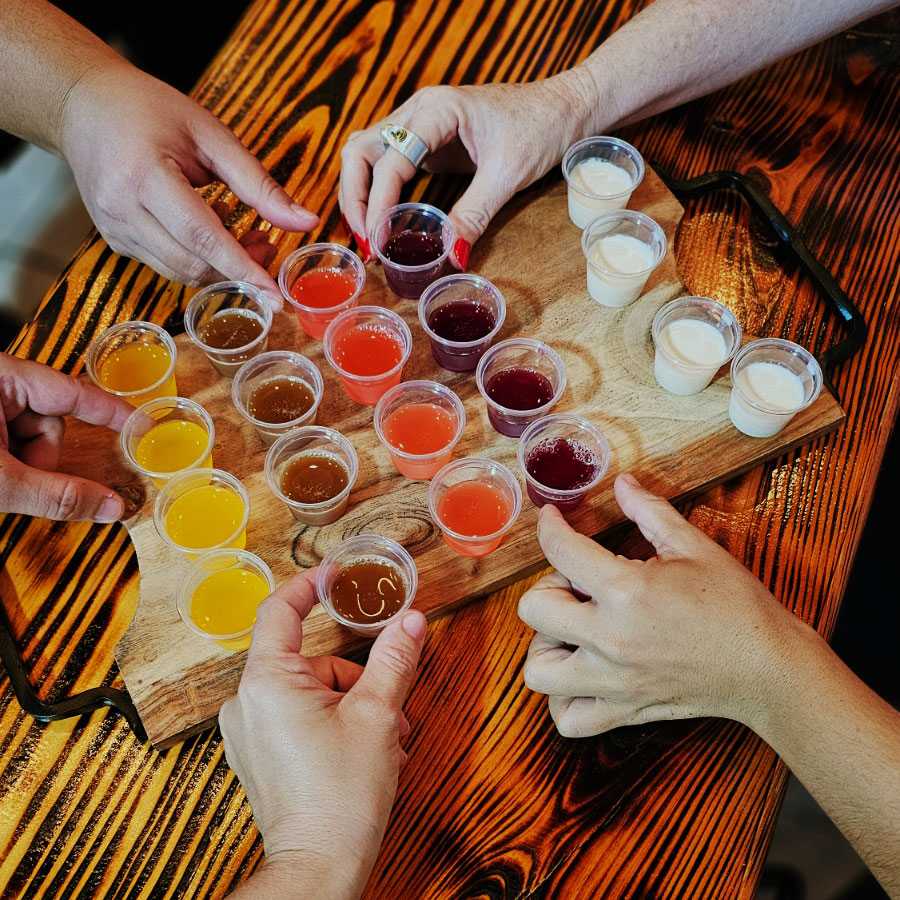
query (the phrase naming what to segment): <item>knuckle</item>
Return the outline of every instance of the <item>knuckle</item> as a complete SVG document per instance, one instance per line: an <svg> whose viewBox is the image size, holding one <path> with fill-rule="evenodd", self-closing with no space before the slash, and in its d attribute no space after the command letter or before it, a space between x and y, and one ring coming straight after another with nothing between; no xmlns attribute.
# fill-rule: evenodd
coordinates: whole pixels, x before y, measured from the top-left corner
<svg viewBox="0 0 900 900"><path fill-rule="evenodd" d="M457 217L470 233L481 235L486 230L491 221L491 215L488 210L481 208L479 209L465 209L458 212Z"/></svg>
<svg viewBox="0 0 900 900"><path fill-rule="evenodd" d="M51 501L51 518L62 520L70 520L81 514L82 500L78 485L68 480L61 490L57 491Z"/></svg>
<svg viewBox="0 0 900 900"><path fill-rule="evenodd" d="M415 674L416 668L415 663L411 657L400 649L393 647L385 647L382 653L381 659L384 664L399 677L405 681L411 680Z"/></svg>
<svg viewBox="0 0 900 900"><path fill-rule="evenodd" d="M200 258L200 262L205 264L217 254L221 247L221 236L211 229L206 222L196 222L189 226L187 237L189 248Z"/></svg>

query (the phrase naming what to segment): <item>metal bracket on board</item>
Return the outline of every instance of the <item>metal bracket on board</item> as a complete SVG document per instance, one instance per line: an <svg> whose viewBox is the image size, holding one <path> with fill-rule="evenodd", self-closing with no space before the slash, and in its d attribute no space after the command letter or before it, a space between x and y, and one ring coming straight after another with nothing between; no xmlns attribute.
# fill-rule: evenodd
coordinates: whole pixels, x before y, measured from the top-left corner
<svg viewBox="0 0 900 900"><path fill-rule="evenodd" d="M819 262L811 252L800 234L760 187L748 177L733 171L714 172L686 180L675 179L664 170L654 165L654 169L669 189L679 198L697 198L718 190L732 190L741 195L757 218L766 224L798 266L824 296L828 305L842 320L846 330L845 337L821 353L818 358L823 374L824 385L836 399L840 399L829 375L829 368L853 356L863 346L867 333L867 326L860 312L831 275Z"/></svg>
<svg viewBox="0 0 900 900"><path fill-rule="evenodd" d="M22 710L43 723L87 714L105 707L112 708L125 718L138 740L145 743L148 739L146 732L129 695L124 691L113 688L93 688L59 701L49 702L40 699L30 682L13 635L12 628L5 606L0 597L0 656Z"/></svg>

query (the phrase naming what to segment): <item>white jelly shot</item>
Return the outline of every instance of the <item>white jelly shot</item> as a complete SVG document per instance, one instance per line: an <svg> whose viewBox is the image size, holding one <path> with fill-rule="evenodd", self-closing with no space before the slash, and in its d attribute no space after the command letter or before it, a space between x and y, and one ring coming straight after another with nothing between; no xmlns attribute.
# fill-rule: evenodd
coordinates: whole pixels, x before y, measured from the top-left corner
<svg viewBox="0 0 900 900"><path fill-rule="evenodd" d="M641 213L623 210L601 215L592 220L583 232L582 245L587 264L587 287L589 295L597 302L610 307L624 307L639 297L650 275L666 254L666 237L660 226L655 221Z"/></svg>
<svg viewBox="0 0 900 900"><path fill-rule="evenodd" d="M630 144L612 137L598 136L583 139L570 147L563 158L562 169L568 186L567 190L569 218L581 230L598 214L624 208L628 203L632 193L642 180L644 172L644 164L640 153Z"/></svg>
<svg viewBox="0 0 900 900"><path fill-rule="evenodd" d="M780 432L796 413L810 405L819 395L822 385L822 372L817 361L808 351L792 342L778 339L764 339L747 344L735 357L732 366L732 390L728 414L737 429L750 437L770 437Z"/></svg>
<svg viewBox="0 0 900 900"><path fill-rule="evenodd" d="M716 301L700 297L680 297L663 306L654 317L652 334L655 345L654 374L659 385L671 393L679 395L691 395L705 389L719 368L733 356L740 344L741 328L732 312Z"/></svg>

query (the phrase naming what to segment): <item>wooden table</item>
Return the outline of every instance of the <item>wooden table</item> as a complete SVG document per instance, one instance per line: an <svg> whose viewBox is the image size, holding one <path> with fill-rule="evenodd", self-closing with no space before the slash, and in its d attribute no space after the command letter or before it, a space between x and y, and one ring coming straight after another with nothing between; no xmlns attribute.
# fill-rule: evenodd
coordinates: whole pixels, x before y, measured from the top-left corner
<svg viewBox="0 0 900 900"><path fill-rule="evenodd" d="M407 711L413 727L395 811L367 898L721 898L752 897L784 790L786 771L769 748L739 725L718 721L670 723L578 742L558 738L541 699L524 688L519 674L530 635L514 615L525 582L434 623ZM900 209L900 86L898 20L887 17L863 26L717 94L626 132L649 158L681 177L727 167L751 174L802 231L810 246L862 310L872 328L864 350L833 374L849 420L839 432L682 505L689 517L751 568L792 609L827 636L834 622L898 403ZM533 79L572 65L643 4L634 2L344 4L257 0L205 76L196 95L239 134L297 199L323 214L322 236L338 234L335 188L343 137L385 113L419 85L441 82ZM0 883L8 897L221 897L261 859L261 847L243 792L223 760L220 736L209 732L160 754L137 742L121 718L104 713L43 727L21 713L5 678L0 687ZM129 621L137 596L137 566L124 528L65 525L7 516L0 524L0 590L33 682L46 697L118 682L111 651ZM682 276L692 291L719 297L736 309L750 332L789 336L820 351L837 333L809 284L781 268L770 241L728 196L690 203L676 246ZM15 345L15 353L79 372L90 338L114 320L148 318L178 330L185 292L109 251L96 237L82 248ZM448 180L428 188L428 196L445 206L459 185ZM254 214L240 207L230 222L237 234L254 224ZM622 553L647 552L632 533L614 542ZM300 238L274 234L281 259Z"/></svg>

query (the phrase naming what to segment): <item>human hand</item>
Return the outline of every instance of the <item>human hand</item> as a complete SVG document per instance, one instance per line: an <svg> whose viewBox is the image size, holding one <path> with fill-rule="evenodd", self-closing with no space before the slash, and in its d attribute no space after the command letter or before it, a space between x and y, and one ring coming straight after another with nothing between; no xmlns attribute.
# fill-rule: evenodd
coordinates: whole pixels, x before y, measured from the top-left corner
<svg viewBox="0 0 900 900"><path fill-rule="evenodd" d="M366 668L337 657L304 657L301 651L303 620L315 603L315 569L298 573L260 605L246 665L236 697L224 703L218 718L228 760L244 787L263 837L268 863L291 870L290 883L306 890L316 889L319 897L355 897L361 893L378 852L395 794L400 766L406 758L398 739L410 729L402 713L403 701L414 675L426 634L425 616L414 610L388 625L373 644Z"/></svg>
<svg viewBox="0 0 900 900"><path fill-rule="evenodd" d="M276 310L284 303L275 281L260 263L266 261L256 250L247 252L258 238L238 242L223 226L219 216L193 189L218 179L226 183L237 196L270 222L286 230L305 231L317 225L317 217L296 204L222 122L187 96L122 61L109 62L90 70L69 92L59 128L58 148L74 172L81 195L100 233L114 250L143 261L165 277L192 285L221 280L242 280L261 289Z"/></svg>
<svg viewBox="0 0 900 900"><path fill-rule="evenodd" d="M524 681L532 689L549 695L549 710L561 733L569 737L587 736L622 726L663 719L721 715L753 726L762 700L762 685L790 665L787 643L805 625L777 602L761 583L726 551L679 515L669 503L642 488L630 474L617 477L614 493L621 508L657 550L657 556L645 562L616 556L571 528L553 506L541 509L537 538L556 572L542 578L519 600L519 618L536 630L524 669ZM592 598L582 603L571 592L573 582Z"/></svg>
<svg viewBox="0 0 900 900"><path fill-rule="evenodd" d="M25 514L59 520L117 521L124 513L124 503L119 495L104 486L82 478L55 472L65 429L64 416L70 415L90 424L102 425L119 432L133 409L128 403L89 383L65 375L39 363L0 354L0 511Z"/></svg>
<svg viewBox="0 0 900 900"><path fill-rule="evenodd" d="M475 172L471 184L450 212L457 238L450 258L456 267L465 270L472 244L481 236L496 213L515 192L533 183L559 162L568 146L582 134L589 117L587 94L579 86L580 72L572 70L558 77L526 84L495 84L462 87L438 86L421 88L387 118L362 131L352 134L343 148L339 196L340 207L367 261L374 256L367 239L378 216L398 201L402 186L415 174L415 167L398 151L384 149L379 129L386 123L405 125L432 150L423 167L432 172Z"/></svg>

